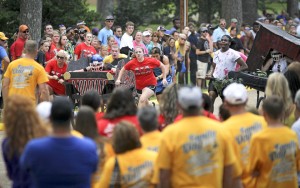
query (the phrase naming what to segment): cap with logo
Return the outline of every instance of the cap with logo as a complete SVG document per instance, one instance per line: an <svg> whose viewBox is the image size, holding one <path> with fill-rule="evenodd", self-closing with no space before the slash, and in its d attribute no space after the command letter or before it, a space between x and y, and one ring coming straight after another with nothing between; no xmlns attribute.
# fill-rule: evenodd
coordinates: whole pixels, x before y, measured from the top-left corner
<svg viewBox="0 0 300 188"><path fill-rule="evenodd" d="M242 84L237 83L233 83L229 85L224 89L223 94L226 101L230 104L234 105L243 104L247 102L248 96L247 91L244 85Z"/></svg>
<svg viewBox="0 0 300 188"><path fill-rule="evenodd" d="M183 109L187 110L191 108L200 108L202 105L202 93L200 88L198 87L183 87L179 90L178 95L178 102Z"/></svg>

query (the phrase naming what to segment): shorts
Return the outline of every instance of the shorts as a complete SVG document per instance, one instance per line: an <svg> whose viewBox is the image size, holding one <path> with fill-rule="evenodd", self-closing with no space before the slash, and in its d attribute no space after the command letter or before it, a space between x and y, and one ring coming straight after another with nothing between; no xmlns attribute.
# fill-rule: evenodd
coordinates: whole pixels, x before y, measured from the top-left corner
<svg viewBox="0 0 300 188"><path fill-rule="evenodd" d="M196 78L201 79L205 79L206 77L208 65L208 63L202 62L198 60L197 61L197 67Z"/></svg>
<svg viewBox="0 0 300 188"><path fill-rule="evenodd" d="M157 86L152 85L146 86L146 87L150 89L155 93L156 87ZM138 95L139 94L142 94L142 90L137 90Z"/></svg>
<svg viewBox="0 0 300 188"><path fill-rule="evenodd" d="M214 85L213 81L214 83L214 80L212 79L209 81L208 92L213 91L215 92L216 96L219 96L220 95L220 97L222 100L223 101L224 100L223 91L225 88L222 89L222 93L220 94L218 92Z"/></svg>
<svg viewBox="0 0 300 188"><path fill-rule="evenodd" d="M155 90L155 94L158 95L162 94L163 90L168 86L164 86L162 82L162 79L161 79L157 81L156 89ZM172 76L169 74L166 78L168 85L172 83Z"/></svg>
<svg viewBox="0 0 300 188"><path fill-rule="evenodd" d="M177 64L177 68L176 72L185 73L186 72L186 68L185 63L183 60L182 62L178 61Z"/></svg>

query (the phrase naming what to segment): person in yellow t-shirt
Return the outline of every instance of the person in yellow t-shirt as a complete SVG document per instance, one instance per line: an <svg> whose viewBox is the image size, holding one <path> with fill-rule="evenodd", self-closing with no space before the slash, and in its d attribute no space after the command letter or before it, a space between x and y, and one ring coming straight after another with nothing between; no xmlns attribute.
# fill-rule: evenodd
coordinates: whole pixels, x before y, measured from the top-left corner
<svg viewBox="0 0 300 188"><path fill-rule="evenodd" d="M115 65L117 65L118 61L121 59L127 58L127 55L123 54L120 53L120 49L119 49L118 45L112 45L111 50L111 55L105 57L103 61L103 63L108 63L112 64L111 63Z"/></svg>
<svg viewBox="0 0 300 188"><path fill-rule="evenodd" d="M282 118L285 110L282 107L284 104L282 99L277 96L271 96L265 99L262 107L263 111L263 115L268 124L267 128L252 137L250 145L249 162L247 168L247 173L253 180L253 185L246 185L246 187L265 188L298 188L297 171L300 172L300 154L297 136L295 132L281 123Z"/></svg>
<svg viewBox="0 0 300 188"><path fill-rule="evenodd" d="M249 159L249 150L250 140L253 135L261 130L266 127L266 123L262 116L259 116L246 111L246 105L248 98L247 90L243 84L233 83L226 87L223 93L224 97L224 104L225 108L229 111L231 115L229 119L228 119L222 123L222 129L227 130L231 137L234 141L234 146L237 157L241 165L243 170L245 170L247 164ZM249 179L243 177L243 183L246 184Z"/></svg>
<svg viewBox="0 0 300 188"><path fill-rule="evenodd" d="M147 188L152 186L150 182L152 178L154 169L154 165L157 155L155 152L146 150L141 147L141 143L139 139L139 135L136 129L133 125L125 121L121 121L114 129L112 139L112 143L116 156L111 158L105 163L99 183L97 187L101 188L114 187L143 187Z"/></svg>
<svg viewBox="0 0 300 188"><path fill-rule="evenodd" d="M24 58L18 59L10 63L4 75L2 93L3 91L3 99L5 104L5 99L9 96L13 94L17 94L25 96L31 99L35 103L37 102L36 98L35 93L37 86L38 86L39 101L49 101L49 94L46 86L46 82L48 82L47 74L42 66L36 62L34 60L38 52L38 43L32 40L27 40L25 44L24 52L25 54Z"/></svg>
<svg viewBox="0 0 300 188"><path fill-rule="evenodd" d="M236 157L233 150L232 145L225 133L223 133L219 123L201 115L202 95L200 88L194 87L184 87L179 90L178 104L183 113L183 119L175 123L168 126L162 133L162 140L156 164L159 169L160 179L159 186L165 188L174 187L172 188L189 187L212 187L216 188L227 187L233 187L233 181L232 172L236 163Z"/></svg>
<svg viewBox="0 0 300 188"><path fill-rule="evenodd" d="M143 134L141 138L140 138L142 145L143 148L148 150L158 152L161 140L161 133L162 132L158 131L158 122L157 113L155 108L151 106L147 106L142 108L138 111L138 118L139 122L144 134Z"/></svg>

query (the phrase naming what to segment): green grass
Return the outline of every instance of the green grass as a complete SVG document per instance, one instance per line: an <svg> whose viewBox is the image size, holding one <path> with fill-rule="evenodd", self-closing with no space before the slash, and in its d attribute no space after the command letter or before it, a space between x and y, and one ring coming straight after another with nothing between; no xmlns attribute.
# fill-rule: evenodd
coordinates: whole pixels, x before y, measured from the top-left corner
<svg viewBox="0 0 300 188"><path fill-rule="evenodd" d="M97 11L97 9L96 5L90 5L92 4L88 5L89 10L96 11Z"/></svg>

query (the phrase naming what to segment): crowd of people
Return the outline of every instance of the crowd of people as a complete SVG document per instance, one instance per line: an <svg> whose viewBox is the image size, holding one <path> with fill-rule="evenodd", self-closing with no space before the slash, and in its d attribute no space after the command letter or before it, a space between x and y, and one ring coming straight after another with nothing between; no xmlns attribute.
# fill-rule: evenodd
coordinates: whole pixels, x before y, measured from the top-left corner
<svg viewBox="0 0 300 188"><path fill-rule="evenodd" d="M2 152L8 176L12 183L12 187L93 187L97 188L112 187L229 187L245 188L260 187L299 187L297 173L300 169L300 152L299 148L300 132L300 62L289 60L274 48L270 53L271 59L262 65L262 70L274 72L268 77L265 89L265 98L259 109L247 106L248 98L247 88L239 83L232 83L218 91L215 84L227 78L230 71L242 71L248 68L246 61L261 23L274 24L292 35L296 35L299 19L289 19L282 14L277 21L265 16L251 26L243 24L238 28L238 20L233 18L228 29L225 19L220 19L219 25L215 29L210 23L204 23L197 26L191 22L180 32L180 20L175 18L171 29L160 26L154 30L150 28L135 32L135 24L129 20L125 25L124 35L120 26L114 26L114 16L106 16L103 29L89 29L83 21L78 23L76 27L66 27L62 23L55 31L50 23L45 26L43 38L39 41L30 40L30 28L25 25L20 25L15 42L7 49L7 37L0 31L0 50L3 80L2 88L3 106L3 122L5 126L5 137L2 143ZM63 75L74 61L95 61L111 74L115 74L115 86L108 100L94 90L87 91L80 99L81 103L78 112L74 113L74 105L66 94ZM132 88L122 87L124 73L132 71L135 78L135 87L139 100L137 104ZM221 96L223 104L219 108L219 114L214 114L214 102L217 96ZM158 101L158 106L152 106L148 100L155 95ZM122 58L127 60L124 66L117 70L117 66ZM87 66L77 72L92 71L91 67ZM192 86L187 86L190 80Z"/></svg>

